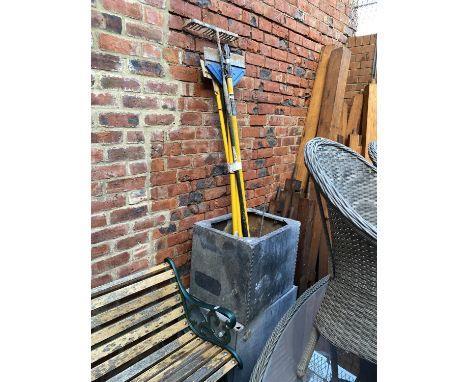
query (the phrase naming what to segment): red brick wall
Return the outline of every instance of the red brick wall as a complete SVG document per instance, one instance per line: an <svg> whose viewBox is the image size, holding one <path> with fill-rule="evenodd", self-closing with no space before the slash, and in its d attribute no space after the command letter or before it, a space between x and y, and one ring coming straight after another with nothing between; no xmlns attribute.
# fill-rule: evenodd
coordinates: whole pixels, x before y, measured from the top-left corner
<svg viewBox="0 0 468 382"><path fill-rule="evenodd" d="M367 84L371 82L372 76L372 70L375 57L375 52L377 48L377 34L371 34L373 35L359 36L353 36L348 39L347 45L351 51L351 59L345 95L345 98L351 106L353 96L363 90Z"/></svg>
<svg viewBox="0 0 468 382"><path fill-rule="evenodd" d="M228 183L217 115L214 111L211 84L201 79L199 54L210 42L182 32L181 27L186 18L193 17L235 32L241 36L236 46L246 52L246 75L236 87L236 95L247 201L250 208L268 202L279 185L292 175L298 141L302 130L319 55L323 44L344 44L351 31L348 26L350 10L349 1L323 0L268 0L264 1L178 0L93 0L92 5L92 61L91 94L92 112L92 285L96 286L160 262L167 256L173 257L179 266L188 265L190 257L192 226L194 222L227 213L229 209Z"/></svg>

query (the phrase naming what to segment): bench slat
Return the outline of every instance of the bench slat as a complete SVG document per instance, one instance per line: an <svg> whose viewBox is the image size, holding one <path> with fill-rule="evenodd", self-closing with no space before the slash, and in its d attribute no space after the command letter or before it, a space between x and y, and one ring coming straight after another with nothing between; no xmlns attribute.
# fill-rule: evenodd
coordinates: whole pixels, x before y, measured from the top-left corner
<svg viewBox="0 0 468 382"><path fill-rule="evenodd" d="M187 362L173 374L166 379L164 379L164 382L182 382L186 378L193 374L194 372L205 364L211 359L219 353L224 350L217 346L212 346L202 354L192 359ZM153 379L148 380L153 382Z"/></svg>
<svg viewBox="0 0 468 382"><path fill-rule="evenodd" d="M234 359L232 359L225 364L209 377L204 381L207 382L215 382L219 380L222 376L226 374L237 365L237 361Z"/></svg>
<svg viewBox="0 0 468 382"><path fill-rule="evenodd" d="M168 309L182 302L178 294L155 305L149 307L143 310L104 328L101 329L91 335L91 345L93 346L98 343L130 328L152 317L162 313Z"/></svg>
<svg viewBox="0 0 468 382"><path fill-rule="evenodd" d="M188 323L185 319L175 323L164 330L156 333L148 338L118 354L92 369L91 381L93 381L112 370L113 370L148 350L188 327Z"/></svg>
<svg viewBox="0 0 468 382"><path fill-rule="evenodd" d="M185 334L152 353L129 367L120 373L107 380L107 382L125 382L129 381L136 382L135 378L140 376L142 372L158 364L162 359L166 360L169 355L177 351L195 338L198 338L196 334L190 330Z"/></svg>
<svg viewBox="0 0 468 382"><path fill-rule="evenodd" d="M152 292L145 294L134 300L129 301L116 307L111 308L101 313L96 315L91 318L91 326L93 330L96 327L104 324L116 318L126 314L169 295L179 290L176 283L172 283L172 284Z"/></svg>
<svg viewBox="0 0 468 382"><path fill-rule="evenodd" d="M200 349L199 352L205 350L210 346L200 338L196 337L195 339L173 353L162 361L152 367L133 380L131 382L144 382L153 377L166 370L171 370L176 369L183 361L186 356ZM166 373L168 374L171 372L169 371Z"/></svg>
<svg viewBox="0 0 468 382"><path fill-rule="evenodd" d="M124 287L98 297L94 298L91 303L92 310L102 307L106 305L124 298L148 288L161 283L165 281L175 277L174 273L172 269L159 274L158 274Z"/></svg>
<svg viewBox="0 0 468 382"><path fill-rule="evenodd" d="M234 358L228 351L224 350L219 353L207 363L196 371L190 376L183 381L186 382L200 382L204 380L211 375L230 359Z"/></svg>
<svg viewBox="0 0 468 382"><path fill-rule="evenodd" d="M106 284L102 285L91 290L91 298L94 298L98 296L103 294L108 293L136 282L170 269L169 264L163 263L145 270L129 275Z"/></svg>
<svg viewBox="0 0 468 382"><path fill-rule="evenodd" d="M126 333L111 341L99 346L91 351L91 361L92 363L102 358L107 356L124 347L153 332L164 325L184 315L184 311L183 307L179 307L179 308L172 310L164 315L153 320L131 331Z"/></svg>

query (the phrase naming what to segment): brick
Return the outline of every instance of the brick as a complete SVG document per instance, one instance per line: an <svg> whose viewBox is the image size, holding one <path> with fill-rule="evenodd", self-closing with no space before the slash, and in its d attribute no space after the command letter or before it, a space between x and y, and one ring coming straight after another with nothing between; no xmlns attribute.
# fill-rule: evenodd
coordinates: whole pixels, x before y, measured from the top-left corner
<svg viewBox="0 0 468 382"><path fill-rule="evenodd" d="M153 45L149 44L143 44L142 47L142 56L146 58L156 59L157 60L161 58L161 49Z"/></svg>
<svg viewBox="0 0 468 382"><path fill-rule="evenodd" d="M150 114L152 115L147 115L144 120L146 125L152 125L150 126L161 125L169 125L173 123L175 119L174 115L170 114L164 114L160 115L154 114Z"/></svg>
<svg viewBox="0 0 468 382"><path fill-rule="evenodd" d="M245 57L246 63L255 65L260 66L264 66L265 64L265 58L264 56L249 52L246 52L246 56Z"/></svg>
<svg viewBox="0 0 468 382"><path fill-rule="evenodd" d="M149 264L147 259L140 259L140 260L132 262L132 263L124 265L118 269L117 273L119 278L130 275L131 274L140 271L149 267Z"/></svg>
<svg viewBox="0 0 468 382"><path fill-rule="evenodd" d="M91 204L91 214L95 214L99 212L105 211L124 206L125 204L125 196L121 195L117 195L104 200L93 200Z"/></svg>
<svg viewBox="0 0 468 382"><path fill-rule="evenodd" d="M177 203L176 199L172 198L170 199L154 201L152 203L151 211L156 212L166 210L170 210L174 209L177 205Z"/></svg>
<svg viewBox="0 0 468 382"><path fill-rule="evenodd" d="M179 64L180 62L181 55L179 54L181 53L180 49L171 47L168 47L163 49L163 57L167 62L172 63Z"/></svg>
<svg viewBox="0 0 468 382"><path fill-rule="evenodd" d="M177 91L177 84L170 84L154 82L148 82L147 81L146 86L147 91L154 92L154 93L170 95L175 95Z"/></svg>
<svg viewBox="0 0 468 382"><path fill-rule="evenodd" d="M125 235L127 233L128 229L126 225L121 225L119 226L111 227L103 229L99 231L93 232L91 235L91 243L94 244L105 241L117 238L117 237Z"/></svg>
<svg viewBox="0 0 468 382"><path fill-rule="evenodd" d="M91 219L91 228L101 227L106 225L106 219L105 215L100 215L96 216L92 216Z"/></svg>
<svg viewBox="0 0 468 382"><path fill-rule="evenodd" d="M126 263L129 261L130 257L129 253L125 252L118 255L110 257L110 258L96 262L96 263L92 264L92 274L95 275L99 274L117 267Z"/></svg>
<svg viewBox="0 0 468 382"><path fill-rule="evenodd" d="M129 60L129 64L128 64L130 72L146 76L160 77L164 77L164 72L161 64L142 60L133 59Z"/></svg>
<svg viewBox="0 0 468 382"><path fill-rule="evenodd" d="M197 168L185 170L178 170L177 175L178 181L181 182L205 178L206 174L207 176L206 169L203 167L199 168Z"/></svg>
<svg viewBox="0 0 468 382"><path fill-rule="evenodd" d="M91 288L95 288L99 286L103 285L112 281L113 280L111 275L107 274L105 274L97 277L93 277L91 283Z"/></svg>
<svg viewBox="0 0 468 382"><path fill-rule="evenodd" d="M170 69L171 74L173 79L181 81L192 82L198 82L199 76L199 69L197 68L186 67L184 66L178 65L176 66L172 66Z"/></svg>
<svg viewBox="0 0 468 382"><path fill-rule="evenodd" d="M150 24L156 25L160 27L163 27L164 23L165 14L162 12L149 7L145 7L144 13L145 17L145 21Z"/></svg>
<svg viewBox="0 0 468 382"><path fill-rule="evenodd" d="M109 54L105 54L93 52L91 54L91 65L92 69L104 70L111 71L120 71L122 67L122 63L120 57L114 56Z"/></svg>
<svg viewBox="0 0 468 382"><path fill-rule="evenodd" d="M97 163L103 161L103 149L93 148L91 150L91 157L92 163Z"/></svg>
<svg viewBox="0 0 468 382"><path fill-rule="evenodd" d="M101 80L101 86L105 89L114 89L131 90L135 91L140 89L140 86L137 80L117 77L102 77Z"/></svg>
<svg viewBox="0 0 468 382"><path fill-rule="evenodd" d="M169 138L171 141L184 140L190 140L195 138L195 129L191 128L183 128L179 129L173 130L169 132Z"/></svg>
<svg viewBox="0 0 468 382"><path fill-rule="evenodd" d="M168 167L169 169L180 168L191 166L191 158L189 157L175 157L171 158L168 158Z"/></svg>
<svg viewBox="0 0 468 382"><path fill-rule="evenodd" d="M193 36L186 34L174 31L170 31L168 41L168 45L171 46L175 46L184 49L195 50L195 40Z"/></svg>
<svg viewBox="0 0 468 382"><path fill-rule="evenodd" d="M223 15L229 18L238 20L242 20L242 10L234 5L227 2L220 2L222 1L218 2L218 11Z"/></svg>
<svg viewBox="0 0 468 382"><path fill-rule="evenodd" d="M125 176L126 169L125 168L125 164L120 163L120 164L105 165L99 166L93 166L91 173L91 178L93 181L106 179Z"/></svg>
<svg viewBox="0 0 468 382"><path fill-rule="evenodd" d="M138 115L130 113L104 113L99 115L99 120L100 124L104 126L121 127L136 127L139 123L139 119Z"/></svg>
<svg viewBox="0 0 468 382"><path fill-rule="evenodd" d="M126 137L127 135L127 143L144 143L145 141L144 132L142 131L128 131Z"/></svg>
<svg viewBox="0 0 468 382"><path fill-rule="evenodd" d="M94 28L104 29L105 30L116 33L121 34L122 30L122 19L117 16L99 12L93 9L91 16L91 26Z"/></svg>
<svg viewBox="0 0 468 382"><path fill-rule="evenodd" d="M277 49L272 49L272 58L278 60L283 61L287 61L288 55L289 54L285 51Z"/></svg>
<svg viewBox="0 0 468 382"><path fill-rule="evenodd" d="M129 55L136 55L137 51L137 43L127 40L121 38L117 36L101 33L99 36L99 47L103 50Z"/></svg>
<svg viewBox="0 0 468 382"><path fill-rule="evenodd" d="M132 220L139 218L146 215L147 211L147 205L143 206L126 208L118 210L111 212L110 216L110 220L111 224Z"/></svg>
<svg viewBox="0 0 468 382"><path fill-rule="evenodd" d="M101 132L92 132L91 135L91 142L94 143L99 143L103 144L108 143L120 143L122 140L122 132L114 131L105 131Z"/></svg>
<svg viewBox="0 0 468 382"><path fill-rule="evenodd" d="M271 33L272 29L272 23L266 19L262 17L259 17L259 28L264 31L270 33Z"/></svg>
<svg viewBox="0 0 468 382"><path fill-rule="evenodd" d="M265 126L266 124L266 116L262 115L250 115L250 126Z"/></svg>
<svg viewBox="0 0 468 382"><path fill-rule="evenodd" d="M146 162L139 162L137 163L131 163L129 166L130 174L134 175L146 173L147 171L147 166Z"/></svg>
<svg viewBox="0 0 468 382"><path fill-rule="evenodd" d="M114 101L113 95L104 93L102 94L98 94L92 93L91 96L91 105L96 106L105 106L112 105Z"/></svg>
<svg viewBox="0 0 468 382"><path fill-rule="evenodd" d="M104 8L110 11L117 13L136 19L141 20L142 16L141 7L138 3L132 3L122 0L103 0L102 4Z"/></svg>
<svg viewBox="0 0 468 382"><path fill-rule="evenodd" d="M108 244L104 244L100 245L92 247L91 252L91 258L94 259L109 253L109 251L110 249Z"/></svg>
<svg viewBox="0 0 468 382"><path fill-rule="evenodd" d="M171 184L172 184L176 183L177 177L177 171L173 170L172 171L156 172L152 173L151 176L150 181L151 185L156 186Z"/></svg>
<svg viewBox="0 0 468 382"><path fill-rule="evenodd" d="M201 8L192 4L188 3L187 1L181 0L168 0L170 3L170 10L174 13L184 16L188 18L195 18L200 20L201 18Z"/></svg>
<svg viewBox="0 0 468 382"><path fill-rule="evenodd" d="M167 243L168 247L172 247L178 244L184 243L184 242L188 241L191 237L191 235L188 230L172 234L167 237Z"/></svg>
<svg viewBox="0 0 468 382"><path fill-rule="evenodd" d="M136 146L132 147L118 148L113 148L108 150L108 160L110 161L131 160L135 160L144 159L145 155L145 151L143 146Z"/></svg>
<svg viewBox="0 0 468 382"><path fill-rule="evenodd" d="M158 103L158 99L155 97L144 97L129 95L124 95L122 99L122 102L124 107L133 108L143 109L150 108L156 108L159 106Z"/></svg>
<svg viewBox="0 0 468 382"><path fill-rule="evenodd" d="M186 112L181 114L181 124L184 125L198 126L202 124L202 117L200 113L190 112Z"/></svg>
<svg viewBox="0 0 468 382"><path fill-rule="evenodd" d="M145 186L146 176L142 177L136 177L125 179L121 179L108 182L107 187L107 192L110 193L122 192L139 189L143 188Z"/></svg>
<svg viewBox="0 0 468 382"><path fill-rule="evenodd" d="M164 171L164 159L163 159L155 158L157 159L152 159L151 164L151 172L162 171ZM169 161L173 158L169 158L168 161ZM170 166L167 167L171 168Z"/></svg>
<svg viewBox="0 0 468 382"><path fill-rule="evenodd" d="M206 112L212 110L212 106L207 102L199 99L192 98L188 98L186 102L186 110L193 111L197 111Z"/></svg>
<svg viewBox="0 0 468 382"><path fill-rule="evenodd" d="M136 246L147 242L148 238L148 234L147 232L144 232L139 234L117 241L116 248L118 250L126 250Z"/></svg>
<svg viewBox="0 0 468 382"><path fill-rule="evenodd" d="M126 23L126 31L128 36L140 38L147 40L156 42L161 43L162 41L163 34L161 29L154 26L149 27L145 27L138 24Z"/></svg>

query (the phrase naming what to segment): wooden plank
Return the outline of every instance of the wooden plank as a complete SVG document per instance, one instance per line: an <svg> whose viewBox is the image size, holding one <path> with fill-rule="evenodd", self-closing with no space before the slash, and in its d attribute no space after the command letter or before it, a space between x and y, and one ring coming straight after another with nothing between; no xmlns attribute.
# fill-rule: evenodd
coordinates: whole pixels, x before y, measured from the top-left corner
<svg viewBox="0 0 468 382"><path fill-rule="evenodd" d="M91 361L92 363L113 353L145 336L184 315L184 311L183 307L181 307L170 311L166 314L151 321L139 327L124 334L109 342L102 344L91 351Z"/></svg>
<svg viewBox="0 0 468 382"><path fill-rule="evenodd" d="M211 375L228 361L234 357L227 351L223 350L205 364L190 376L183 381L186 382L199 382L204 381L207 377Z"/></svg>
<svg viewBox="0 0 468 382"><path fill-rule="evenodd" d="M165 331L158 332L146 339L121 352L95 367L91 370L91 380L93 381L109 372L110 371L115 369L148 350L188 327L188 323L185 319L175 323L164 330Z"/></svg>
<svg viewBox="0 0 468 382"><path fill-rule="evenodd" d="M330 139L335 140L340 130L341 115L344 101L344 96L348 73L351 55L351 51L347 47L342 47L332 51L329 61L326 76L321 108L317 132L317 136Z"/></svg>
<svg viewBox="0 0 468 382"><path fill-rule="evenodd" d="M270 201L269 206L268 212L272 214L277 214L278 201L273 199L273 200Z"/></svg>
<svg viewBox="0 0 468 382"><path fill-rule="evenodd" d="M148 382L180 382L192 374L193 372L206 363L217 354L223 350L221 348L208 342L204 342L202 345L195 349L195 351L190 354L179 362L176 362L157 375L149 379Z"/></svg>
<svg viewBox="0 0 468 382"><path fill-rule="evenodd" d="M140 375L141 373L158 364L164 359L174 353L197 337L194 332L190 331L179 337L173 341L126 368L121 372L110 378L107 382L124 382L132 380L134 382L133 378Z"/></svg>
<svg viewBox="0 0 468 382"><path fill-rule="evenodd" d="M327 275L328 275L329 271L328 263L329 259L329 252L326 240L325 232L323 231L320 242L318 269L318 280L319 280Z"/></svg>
<svg viewBox="0 0 468 382"><path fill-rule="evenodd" d="M91 302L92 311L99 308L133 294L141 291L168 280L175 277L174 273L171 268L171 270L167 271L145 279L117 290L101 296L94 298Z"/></svg>
<svg viewBox="0 0 468 382"><path fill-rule="evenodd" d="M312 235L310 239L310 250L308 258L307 256L306 268L311 271L306 274L306 282L307 288L309 287L318 280L316 270L316 265L319 257L320 245L321 238L323 235L323 228L321 218L320 210L315 197L314 197L314 213Z"/></svg>
<svg viewBox="0 0 468 382"><path fill-rule="evenodd" d="M348 103L345 101L344 101L342 109L341 120L341 128L339 134L343 139L347 136L347 131L348 111ZM339 142L342 143L344 142Z"/></svg>
<svg viewBox="0 0 468 382"><path fill-rule="evenodd" d="M237 361L234 359L232 359L229 361L224 365L208 378L204 381L207 382L214 382L219 380L222 376L226 374L233 368L237 365Z"/></svg>
<svg viewBox="0 0 468 382"><path fill-rule="evenodd" d="M377 139L377 84L374 79L370 84L365 87L364 94L363 114L362 123L362 154L369 162L370 158L368 154L368 147L369 143Z"/></svg>
<svg viewBox="0 0 468 382"><path fill-rule="evenodd" d="M297 218L301 223L296 264L295 276L295 283L298 287L298 296L302 294L307 288L307 273L311 271L307 266L307 260L309 256L311 248L310 245L310 241L312 237L314 209L314 205L313 201L307 198L300 198L299 203Z"/></svg>
<svg viewBox="0 0 468 382"><path fill-rule="evenodd" d="M299 205L300 193L299 192L295 192L292 194L292 198L290 210L288 216L289 218L294 219L295 219L296 221L298 212Z"/></svg>
<svg viewBox="0 0 468 382"><path fill-rule="evenodd" d="M360 147L361 146L360 143L361 136L356 134L350 134L349 138L349 142L348 146L353 150L361 154Z"/></svg>
<svg viewBox="0 0 468 382"><path fill-rule="evenodd" d="M317 69L313 87L309 105L305 121L303 135L300 142L297 153L295 167L295 179L301 181L301 190L304 191L307 186L307 182L309 174L304 161L304 149L305 145L308 141L316 136L321 107L327 69L331 53L337 47L333 45L328 45L323 48L320 58L319 64Z"/></svg>
<svg viewBox="0 0 468 382"><path fill-rule="evenodd" d="M352 104L348 119L347 125L347 129L343 137L348 137L348 135L353 134L359 134L362 132L360 131L362 112L363 98L363 94L359 93L361 94L356 94L353 98Z"/></svg>
<svg viewBox="0 0 468 382"><path fill-rule="evenodd" d="M173 283L169 285L146 294L141 296L136 299L127 302L107 310L92 317L91 320L91 326L93 330L96 327L104 324L121 316L131 312L144 306L159 300L169 295L178 291L178 287L177 283Z"/></svg>
<svg viewBox="0 0 468 382"><path fill-rule="evenodd" d="M134 382L145 382L150 378L154 377L163 372L167 370L166 374L169 375L170 371L175 370L177 366L183 363L187 358L190 354L194 354L196 352L200 353L209 348L211 344L198 337L197 336L194 340L188 343L183 347L171 354L166 358L149 369L147 370L136 378L131 381Z"/></svg>
<svg viewBox="0 0 468 382"><path fill-rule="evenodd" d="M91 294L91 298L94 298L106 293L108 293L126 286L142 280L149 277L163 272L170 269L169 264L164 263L139 272L119 279L114 281L92 289Z"/></svg>
<svg viewBox="0 0 468 382"><path fill-rule="evenodd" d="M130 328L152 317L162 313L168 309L173 307L176 305L181 303L181 298L178 294L170 298L127 317L111 325L105 327L91 334L91 345L93 346L98 343Z"/></svg>

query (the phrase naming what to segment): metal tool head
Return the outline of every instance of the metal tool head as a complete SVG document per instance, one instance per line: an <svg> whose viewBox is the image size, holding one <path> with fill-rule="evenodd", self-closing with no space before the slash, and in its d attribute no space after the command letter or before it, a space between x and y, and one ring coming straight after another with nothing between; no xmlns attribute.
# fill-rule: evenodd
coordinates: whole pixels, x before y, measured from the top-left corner
<svg viewBox="0 0 468 382"><path fill-rule="evenodd" d="M209 39L216 40L217 33L218 31L220 41L224 43L228 43L236 41L239 37L237 34L200 21L196 19L188 19L184 24L183 29L193 34Z"/></svg>

